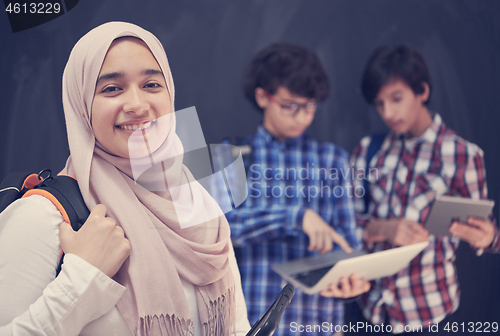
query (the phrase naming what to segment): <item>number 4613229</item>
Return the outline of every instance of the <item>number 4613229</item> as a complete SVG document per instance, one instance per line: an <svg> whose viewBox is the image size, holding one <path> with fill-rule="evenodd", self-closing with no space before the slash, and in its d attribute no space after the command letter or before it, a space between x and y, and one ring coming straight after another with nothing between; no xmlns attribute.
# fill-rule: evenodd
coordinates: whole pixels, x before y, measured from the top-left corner
<svg viewBox="0 0 500 336"><path fill-rule="evenodd" d="M9 3L6 8L6 12L10 14L14 13L15 14L56 14L60 13L61 9L61 3Z"/></svg>
<svg viewBox="0 0 500 336"><path fill-rule="evenodd" d="M448 332L462 332L460 333L467 332L483 332L487 333L490 332L494 333L498 332L499 327L497 322L489 323L491 322L467 322L469 323L464 322L460 323L456 322L449 322L445 324L444 330Z"/></svg>

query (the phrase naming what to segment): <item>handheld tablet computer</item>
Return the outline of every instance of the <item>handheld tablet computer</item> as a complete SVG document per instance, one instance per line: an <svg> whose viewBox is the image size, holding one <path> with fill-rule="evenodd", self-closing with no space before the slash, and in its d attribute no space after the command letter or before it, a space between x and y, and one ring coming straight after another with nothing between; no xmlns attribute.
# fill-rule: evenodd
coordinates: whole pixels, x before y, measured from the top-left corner
<svg viewBox="0 0 500 336"><path fill-rule="evenodd" d="M449 230L450 225L455 221L467 224L468 218L471 217L487 218L491 211L494 205L494 201L481 199L482 200L459 197L445 196L441 196L434 201L434 202L425 223L425 227L429 232L437 237L442 236L452 236Z"/></svg>
<svg viewBox="0 0 500 336"><path fill-rule="evenodd" d="M287 284L281 291L278 295L273 303L267 310L264 314L253 326L246 336L269 336L277 329L282 315L286 307L290 302L294 295L295 290L293 285Z"/></svg>

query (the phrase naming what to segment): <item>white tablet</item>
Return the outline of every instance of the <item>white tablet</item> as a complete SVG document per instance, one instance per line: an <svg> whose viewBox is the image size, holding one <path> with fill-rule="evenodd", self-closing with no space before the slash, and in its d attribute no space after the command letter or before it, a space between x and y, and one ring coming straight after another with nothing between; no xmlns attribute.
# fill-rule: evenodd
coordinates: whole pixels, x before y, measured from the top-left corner
<svg viewBox="0 0 500 336"><path fill-rule="evenodd" d="M485 218L490 214L494 205L494 201L490 200L480 200L467 198L446 196L441 196L435 200L426 221L425 226L429 233L435 235L436 237L445 236L451 237L452 236L449 230L450 225L455 221L466 223L471 216Z"/></svg>
<svg viewBox="0 0 500 336"><path fill-rule="evenodd" d="M368 253L361 251L355 251L351 254L348 254L343 251L334 252L321 256L313 256L271 266L273 270L285 279L308 294L313 294L322 290L326 290L331 283L338 283L341 277L348 277L354 273L360 277L369 280L380 278L392 275L408 266L412 259L428 246L429 242L424 242L373 253Z"/></svg>

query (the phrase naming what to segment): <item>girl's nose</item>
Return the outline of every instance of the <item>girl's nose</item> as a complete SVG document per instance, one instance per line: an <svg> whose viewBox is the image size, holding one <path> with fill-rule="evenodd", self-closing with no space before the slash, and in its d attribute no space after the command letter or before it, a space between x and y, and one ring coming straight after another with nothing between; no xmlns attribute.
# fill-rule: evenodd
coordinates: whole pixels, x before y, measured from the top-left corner
<svg viewBox="0 0 500 336"><path fill-rule="evenodd" d="M150 107L145 95L147 95L139 88L130 88L126 94L126 100L124 104L123 108L125 112L129 112L141 115L148 112Z"/></svg>

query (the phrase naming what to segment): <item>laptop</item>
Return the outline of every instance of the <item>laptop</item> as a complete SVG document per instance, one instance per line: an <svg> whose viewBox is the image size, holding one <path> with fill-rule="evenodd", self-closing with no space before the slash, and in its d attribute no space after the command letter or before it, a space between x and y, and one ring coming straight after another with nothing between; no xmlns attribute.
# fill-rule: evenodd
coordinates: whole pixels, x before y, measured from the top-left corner
<svg viewBox="0 0 500 336"><path fill-rule="evenodd" d="M322 290L326 290L331 283L338 283L341 277L348 277L353 273L366 280L371 280L389 276L398 272L408 266L412 259L428 246L429 241L414 244L373 253L368 253L364 251L353 251L350 255L343 251L335 251L322 256L315 256L303 258L279 264L275 264L271 266L273 270L286 280L303 291L308 294L315 294Z"/></svg>

